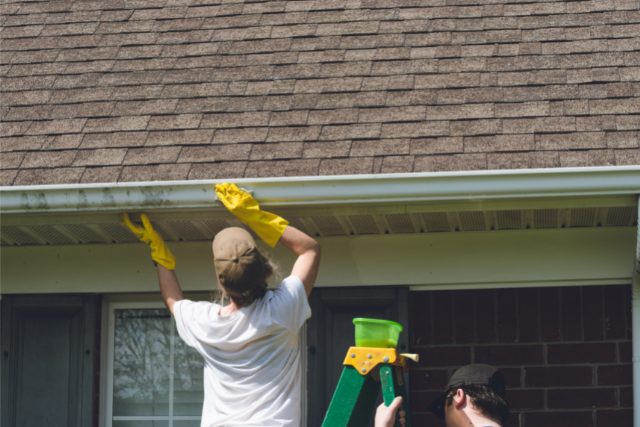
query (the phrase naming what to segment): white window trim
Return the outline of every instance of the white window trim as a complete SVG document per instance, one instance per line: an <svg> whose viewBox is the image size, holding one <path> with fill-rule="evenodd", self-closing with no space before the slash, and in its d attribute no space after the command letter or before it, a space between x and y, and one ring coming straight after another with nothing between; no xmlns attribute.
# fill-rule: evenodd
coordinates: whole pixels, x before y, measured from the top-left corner
<svg viewBox="0 0 640 427"><path fill-rule="evenodd" d="M101 375L101 384L102 396L99 427L112 427L113 420L113 379L115 339L115 311L118 309L161 309L166 308L162 302L156 301L134 301L118 302L108 301L104 306L103 325L102 329L104 338L103 343ZM185 421L200 420L202 416L173 416L173 381L171 381L169 396L169 412L167 416L119 416L116 421L161 421L168 420L168 427L173 427L173 421ZM172 334L171 344L173 348L174 340L179 338L178 334ZM171 364L173 365L173 350L170 357ZM170 376L173 380L173 371L171 371Z"/></svg>

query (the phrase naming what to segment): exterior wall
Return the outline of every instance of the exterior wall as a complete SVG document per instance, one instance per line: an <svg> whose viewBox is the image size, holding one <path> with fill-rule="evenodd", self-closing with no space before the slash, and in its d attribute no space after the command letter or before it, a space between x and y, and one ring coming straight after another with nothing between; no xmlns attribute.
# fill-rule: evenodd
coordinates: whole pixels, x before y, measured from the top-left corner
<svg viewBox="0 0 640 427"><path fill-rule="evenodd" d="M630 286L593 286L580 287L455 291L414 292L410 298L410 350L421 354L420 365L411 371L411 400L414 426L443 426L436 418L425 410L426 406L444 387L453 369L468 363L489 363L502 369L507 379L507 395L512 411L509 427L575 427L632 426L631 295Z"/></svg>

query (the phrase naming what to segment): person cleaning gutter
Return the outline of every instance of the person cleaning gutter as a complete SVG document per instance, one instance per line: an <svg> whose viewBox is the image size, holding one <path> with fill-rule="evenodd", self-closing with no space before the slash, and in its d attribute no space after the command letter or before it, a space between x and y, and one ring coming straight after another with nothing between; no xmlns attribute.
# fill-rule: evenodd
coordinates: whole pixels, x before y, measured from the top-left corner
<svg viewBox="0 0 640 427"><path fill-rule="evenodd" d="M259 250L249 232L239 227L229 227L216 234L212 242L213 257L219 289L229 301L226 305L208 302L196 302L184 298L175 272L176 263L175 258L161 237L153 228L147 215L141 214L142 226L133 223L127 214L123 214L123 222L140 240L150 246L152 259L156 265L160 291L166 305L175 318L179 335L185 343L198 351L204 359L204 397L201 427L226 426L260 427L273 426L299 426L301 422L301 375L299 338L301 328L311 314L308 299L318 272L320 256L320 245L311 237L292 226L283 218L261 209L252 195L233 184L225 183L214 186L218 198L230 212L251 229L271 248L280 243L297 256L290 274L273 290L267 290L267 280L274 270L273 266Z"/></svg>

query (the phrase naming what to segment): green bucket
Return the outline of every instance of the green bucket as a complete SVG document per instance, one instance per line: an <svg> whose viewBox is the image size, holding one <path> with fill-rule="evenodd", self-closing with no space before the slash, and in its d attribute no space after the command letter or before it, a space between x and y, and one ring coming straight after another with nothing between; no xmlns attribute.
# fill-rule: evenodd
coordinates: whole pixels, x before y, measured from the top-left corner
<svg viewBox="0 0 640 427"><path fill-rule="evenodd" d="M360 347L394 348L397 346L399 335L403 328L401 324L393 321L380 319L368 318L354 318L353 323L355 326L355 346Z"/></svg>

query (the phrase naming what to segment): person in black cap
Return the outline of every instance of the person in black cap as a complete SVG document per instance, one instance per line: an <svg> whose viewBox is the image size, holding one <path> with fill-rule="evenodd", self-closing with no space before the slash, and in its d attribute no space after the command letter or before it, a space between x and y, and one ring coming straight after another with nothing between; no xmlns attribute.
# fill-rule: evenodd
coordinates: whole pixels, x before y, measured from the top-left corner
<svg viewBox="0 0 640 427"><path fill-rule="evenodd" d="M509 413L509 409L506 399L505 382L502 373L494 367L484 364L470 364L462 367L455 371L451 377L443 393L434 400L429 406L429 410L445 421L446 427L504 427ZM400 402L394 401L395 405L387 407L383 404L378 407L375 427L393 427Z"/></svg>

